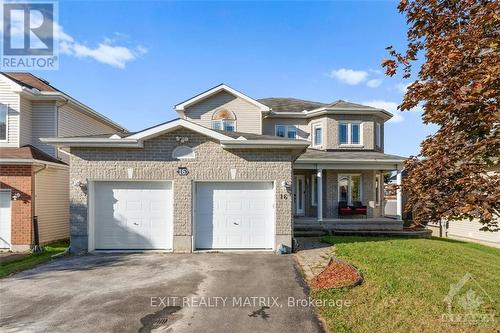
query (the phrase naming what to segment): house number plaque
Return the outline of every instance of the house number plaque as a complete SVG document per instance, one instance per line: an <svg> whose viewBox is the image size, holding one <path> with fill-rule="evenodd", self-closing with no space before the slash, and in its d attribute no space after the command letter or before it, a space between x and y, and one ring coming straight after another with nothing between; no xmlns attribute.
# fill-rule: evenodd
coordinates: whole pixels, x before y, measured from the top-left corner
<svg viewBox="0 0 500 333"><path fill-rule="evenodd" d="M187 167L178 167L177 169L177 173L182 176L185 176L189 174L189 171Z"/></svg>

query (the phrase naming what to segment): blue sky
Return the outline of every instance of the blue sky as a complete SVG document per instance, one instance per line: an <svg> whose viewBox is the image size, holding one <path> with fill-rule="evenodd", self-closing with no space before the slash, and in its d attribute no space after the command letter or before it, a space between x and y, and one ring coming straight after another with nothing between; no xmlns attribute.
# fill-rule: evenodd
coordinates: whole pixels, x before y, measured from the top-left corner
<svg viewBox="0 0 500 333"><path fill-rule="evenodd" d="M383 107L396 113L395 120L386 125L386 152L403 155L418 154L420 141L433 130L429 127L422 125L419 111L399 113L393 109L401 100L406 82L399 78L384 77L380 63L386 55L385 47L391 44L400 49L404 47L406 32L404 17L396 11L396 1L302 2L223 2L75 1L69 2L61 1L59 5L59 31L62 47L58 71L34 72L66 92L131 130L138 130L177 117L172 107L177 103L219 83L224 82L254 98L273 97L292 97L327 102L340 99Z"/></svg>

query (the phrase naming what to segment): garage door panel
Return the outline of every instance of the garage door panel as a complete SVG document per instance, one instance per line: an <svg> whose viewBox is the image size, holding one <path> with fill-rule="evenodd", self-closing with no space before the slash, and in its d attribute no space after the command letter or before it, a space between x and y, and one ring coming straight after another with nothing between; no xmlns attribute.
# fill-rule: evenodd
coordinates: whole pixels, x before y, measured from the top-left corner
<svg viewBox="0 0 500 333"><path fill-rule="evenodd" d="M172 188L170 183L164 182L96 182L94 191L95 199L95 249L168 249L172 247Z"/></svg>
<svg viewBox="0 0 500 333"><path fill-rule="evenodd" d="M202 249L212 248L217 249L231 248L238 249L247 249L258 248L265 249L273 247L274 219L274 211L273 207L274 197L273 183L246 183L236 182L234 183L197 183L196 198L196 214L195 247Z"/></svg>

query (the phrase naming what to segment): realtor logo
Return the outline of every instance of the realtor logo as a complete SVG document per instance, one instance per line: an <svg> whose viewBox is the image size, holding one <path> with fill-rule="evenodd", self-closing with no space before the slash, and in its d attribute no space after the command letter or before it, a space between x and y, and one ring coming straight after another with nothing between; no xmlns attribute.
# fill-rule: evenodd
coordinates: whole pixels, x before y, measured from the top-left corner
<svg viewBox="0 0 500 333"><path fill-rule="evenodd" d="M2 40L1 67L4 70L54 70L58 68L57 42L56 38L55 29L57 22L57 2L44 1L42 2L6 2L2 4L3 32Z"/></svg>
<svg viewBox="0 0 500 333"><path fill-rule="evenodd" d="M475 323L486 322L490 322L494 321L495 315L492 305L494 303L492 299L488 294L474 278L470 273L466 273L456 284L451 284L448 293L444 299L445 305L446 303L447 312L442 314L442 320L452 322L471 322Z"/></svg>

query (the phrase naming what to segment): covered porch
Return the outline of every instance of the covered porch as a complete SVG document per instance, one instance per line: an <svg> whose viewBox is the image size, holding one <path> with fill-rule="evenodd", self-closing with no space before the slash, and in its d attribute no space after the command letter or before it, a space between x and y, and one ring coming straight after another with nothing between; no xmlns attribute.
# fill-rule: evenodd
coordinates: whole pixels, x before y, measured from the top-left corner
<svg viewBox="0 0 500 333"><path fill-rule="evenodd" d="M323 151L310 149L295 162L293 184L293 206L296 226L304 226L315 224L334 229L357 230L401 230L403 226L402 219L402 196L399 188L396 197L396 216L384 216L384 175L394 170L397 175L397 184L401 184L401 174L404 158L399 156L389 155L380 152L352 151Z"/></svg>

